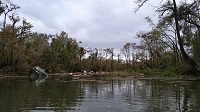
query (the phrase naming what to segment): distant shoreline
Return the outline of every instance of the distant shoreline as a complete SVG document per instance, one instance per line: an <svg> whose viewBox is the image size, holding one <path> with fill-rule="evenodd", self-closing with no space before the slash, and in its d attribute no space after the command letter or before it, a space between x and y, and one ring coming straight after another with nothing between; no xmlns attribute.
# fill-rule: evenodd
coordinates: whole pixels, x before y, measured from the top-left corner
<svg viewBox="0 0 200 112"><path fill-rule="evenodd" d="M118 73L108 72L106 72L102 74L92 73L60 73L48 74L47 77L48 75L47 81L48 79L59 80L65 80L63 79L70 80L74 80L91 79L96 79L100 78L101 80L112 79L130 79L147 80L152 80L156 79L165 80L173 79L179 81L192 81L200 79L200 77L190 76L173 76L169 77L161 76L143 76L143 74L135 74L123 76L119 75L115 75ZM30 76L18 76L12 75L8 74L10 75L0 75L0 80L4 79L17 80L30 80Z"/></svg>

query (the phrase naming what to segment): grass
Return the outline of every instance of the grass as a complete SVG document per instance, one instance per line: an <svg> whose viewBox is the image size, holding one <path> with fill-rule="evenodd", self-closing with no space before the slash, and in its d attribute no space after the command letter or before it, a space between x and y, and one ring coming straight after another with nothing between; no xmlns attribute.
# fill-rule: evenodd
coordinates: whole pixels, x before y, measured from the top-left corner
<svg viewBox="0 0 200 112"><path fill-rule="evenodd" d="M142 73L137 72L133 69L129 69L131 68L127 69L125 69L118 71L114 71L111 75L110 73L109 77L121 77L134 76L142 74Z"/></svg>

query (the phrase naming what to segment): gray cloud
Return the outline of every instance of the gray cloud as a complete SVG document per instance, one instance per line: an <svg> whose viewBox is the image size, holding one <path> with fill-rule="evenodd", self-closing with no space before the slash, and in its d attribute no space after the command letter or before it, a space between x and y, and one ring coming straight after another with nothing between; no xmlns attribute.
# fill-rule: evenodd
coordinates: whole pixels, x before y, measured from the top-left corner
<svg viewBox="0 0 200 112"><path fill-rule="evenodd" d="M149 29L148 25L144 19L147 16L152 16L154 15L152 7L149 7L147 4L144 9L143 7L138 13L134 13L134 8L138 7L136 6L133 0L125 0L127 1L121 0L13 0L13 2L21 6L21 9L18 11L20 15L24 17L34 25L33 31L52 34L59 33L62 31L66 31L70 37L76 38L78 41L82 41L84 44L88 44L88 46L100 48L114 48L119 50L122 46L128 42L134 42L138 44L139 40L135 38L136 33L142 30Z"/></svg>

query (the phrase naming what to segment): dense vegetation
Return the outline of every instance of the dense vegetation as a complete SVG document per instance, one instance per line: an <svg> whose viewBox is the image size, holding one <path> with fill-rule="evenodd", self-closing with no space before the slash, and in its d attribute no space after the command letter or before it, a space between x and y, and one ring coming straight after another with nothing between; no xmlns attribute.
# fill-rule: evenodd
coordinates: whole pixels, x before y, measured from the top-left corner
<svg viewBox="0 0 200 112"><path fill-rule="evenodd" d="M102 49L87 47L82 43L73 38L69 37L67 33L63 31L61 33L53 35L34 32L31 31L32 25L25 19L18 16L16 12L20 7L6 0L0 0L0 15L2 19L0 33L0 72L3 74L21 74L27 75L31 67L39 65L44 68L49 72L53 73L58 72L82 72L83 70L92 71L118 71L126 69L133 70L149 69L154 70L170 70L175 73L180 74L196 74L200 63L200 10L199 12L200 5L200 1L194 0L190 3L182 2L177 6L175 0L172 2L168 1L164 3L156 10L159 15L159 21L155 24L148 16L146 19L152 27L152 31L142 31L137 34L137 36L141 41L140 45L136 45L136 43L126 43L122 48L120 54L114 54L114 48L108 48ZM149 0L138 0L139 8Z"/></svg>
<svg viewBox="0 0 200 112"><path fill-rule="evenodd" d="M200 1L198 0L192 0L191 3L190 3L186 1L182 0L178 6L175 0L169 1L171 0L165 0L167 1L160 6L159 6L156 11L159 15L159 19L157 24L154 24L151 19L147 17L147 21L149 22L153 29L149 32L142 32L137 35L142 39L142 44L146 50L145 50L149 56L147 62L150 68L165 68L171 65L172 66L179 67L175 70L179 73L184 74L193 74L197 73L200 56L199 55L200 48L199 44L200 40L200 29L199 31L200 25ZM149 0L138 0L139 5L138 10L145 3Z"/></svg>

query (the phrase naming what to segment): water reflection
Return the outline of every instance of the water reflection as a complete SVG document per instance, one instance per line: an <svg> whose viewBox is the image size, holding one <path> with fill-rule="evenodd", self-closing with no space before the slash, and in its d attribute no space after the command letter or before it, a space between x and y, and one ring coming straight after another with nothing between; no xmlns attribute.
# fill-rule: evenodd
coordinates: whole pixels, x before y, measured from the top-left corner
<svg viewBox="0 0 200 112"><path fill-rule="evenodd" d="M112 80L103 81L99 80L87 81L55 81L50 80L39 84L35 84L34 82L24 81L12 81L0 80L0 107L2 112L19 111L30 112L41 111L45 111L52 112L50 111L82 112L130 112L135 111L139 112L150 111L157 112L162 111L200 111L200 80L192 81L164 80L159 79L147 80L124 79Z"/></svg>

